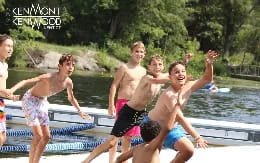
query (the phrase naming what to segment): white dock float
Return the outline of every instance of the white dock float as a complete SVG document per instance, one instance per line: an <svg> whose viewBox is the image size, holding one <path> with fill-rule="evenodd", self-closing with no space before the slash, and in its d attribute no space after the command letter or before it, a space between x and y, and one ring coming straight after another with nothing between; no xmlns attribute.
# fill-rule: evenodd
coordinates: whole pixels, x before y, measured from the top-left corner
<svg viewBox="0 0 260 163"><path fill-rule="evenodd" d="M260 147L259 145L257 146L245 146L237 147L239 146L231 147L218 147L203 149L196 149L194 154L193 157L186 163L259 163L260 161L259 152L260 154ZM61 155L49 156L43 156L40 162L43 163L58 163L56 162L71 163L73 159L73 163L79 163L85 159L88 155L89 153L84 154ZM169 162L173 159L176 154L177 153L173 150L167 149L162 150L162 151L160 155L161 163L165 163ZM28 162L28 157L19 157L17 158L0 158L0 162L8 163L27 162ZM108 152L106 152L95 159L92 163L97 163L108 162ZM117 155L119 155L118 152Z"/></svg>
<svg viewBox="0 0 260 163"><path fill-rule="evenodd" d="M200 119L194 118L187 118L200 134L202 136L211 144L220 145L260 145L260 125L231 122L211 120ZM91 120L83 120L78 114L73 106L64 105L50 104L49 114L50 122L50 127L61 127L79 124L84 123L95 123L97 127L88 131L107 133L109 133L111 129L114 124L114 119L107 114L107 110L103 109L90 108L86 107L82 107L83 111L89 114L95 118ZM14 102L9 100L5 100L6 106L6 110L7 114L11 114L13 118L6 123L12 123L25 124L24 114L21 108L21 101Z"/></svg>

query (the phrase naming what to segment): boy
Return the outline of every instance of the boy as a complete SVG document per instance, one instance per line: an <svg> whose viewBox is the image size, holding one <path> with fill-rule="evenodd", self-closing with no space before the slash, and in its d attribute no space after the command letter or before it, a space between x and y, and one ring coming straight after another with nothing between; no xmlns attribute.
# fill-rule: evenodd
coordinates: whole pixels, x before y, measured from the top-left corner
<svg viewBox="0 0 260 163"><path fill-rule="evenodd" d="M206 68L204 76L200 79L195 81L187 81L187 77L185 65L183 62L176 62L172 64L169 69L169 75L172 85L167 88L160 96L153 110L150 111L148 115L149 119L158 121L162 127L167 124L167 119L166 117L170 115L174 106L178 103L183 110L188 101L190 94L200 88L204 87L207 83L211 81L213 77L213 67L212 65L214 60L218 55L218 53L210 50L207 55L205 61ZM172 129L165 139L164 144L167 148L168 147L175 149L179 151L176 156L172 161L174 163L184 163L192 157L194 150L193 144L188 139L184 137L184 133L177 127L175 129L176 123L172 127ZM187 121L184 118L181 111L179 109L176 118L176 120L184 126L186 125L185 130L192 136L193 136L198 146L207 147L206 141L200 137Z"/></svg>
<svg viewBox="0 0 260 163"><path fill-rule="evenodd" d="M162 58L158 56L152 57L148 65L148 69L150 74L143 76L138 85L132 97L123 107L119 113L118 118L115 123L110 136L104 143L100 145L92 151L88 157L82 162L89 163L99 155L109 149L113 147L118 141L118 139L134 126L138 126L140 123L142 118L142 114L146 111L145 110L146 105L151 103L152 99L158 94L162 84L163 84L169 81L169 77L162 74L161 73L164 67Z"/></svg>
<svg viewBox="0 0 260 163"><path fill-rule="evenodd" d="M50 138L49 124L48 109L48 104L47 97L48 97L60 92L66 88L67 89L68 99L71 103L78 111L79 114L84 120L88 115L82 112L78 103L73 93L73 83L69 76L71 76L74 70L75 61L72 55L68 54L64 54L60 59L58 65L59 71L54 73L49 73L38 76L37 77L21 81L11 88L11 92L15 92L18 89L30 84L37 83L24 94L22 101L22 105L28 125L32 127L33 136L32 141L30 146L29 159L29 163L38 163L46 145Z"/></svg>
<svg viewBox="0 0 260 163"><path fill-rule="evenodd" d="M109 104L108 113L113 116L115 113L116 117L116 119L118 118L118 114L121 109L131 98L134 93L134 92L142 77L146 74L146 70L145 68L141 66L141 62L143 59L146 53L144 44L140 41L138 41L133 44L131 48L131 57L127 64L123 64L115 74L114 79L112 83L110 88L109 99ZM131 136L139 136L140 134L140 130L139 126L135 126L126 133L123 136L122 149L122 153L123 153L129 150L131 140ZM116 154L118 141L115 146L109 150L109 162L113 162ZM116 103L116 107L115 108L114 102L116 91L118 86L119 86L117 99Z"/></svg>
<svg viewBox="0 0 260 163"><path fill-rule="evenodd" d="M117 158L116 163L120 163L125 160L131 158L129 157L133 157L132 162L135 163L160 163L159 153L163 144L163 139L164 141L165 137L171 129L172 125L174 122L176 116L177 110L179 107L177 106L170 115L166 125L162 129L157 121L149 120L141 124L141 136L144 141L144 144L137 145L137 146L133 148L129 151L121 155Z"/></svg>
<svg viewBox="0 0 260 163"><path fill-rule="evenodd" d="M2 146L6 139L6 125L5 106L4 101L2 97L4 97L13 100L17 100L19 99L19 95L12 95L9 89L6 89L6 81L8 77L8 66L5 60L12 55L13 49L13 42L10 36L6 35L0 35L0 147Z"/></svg>

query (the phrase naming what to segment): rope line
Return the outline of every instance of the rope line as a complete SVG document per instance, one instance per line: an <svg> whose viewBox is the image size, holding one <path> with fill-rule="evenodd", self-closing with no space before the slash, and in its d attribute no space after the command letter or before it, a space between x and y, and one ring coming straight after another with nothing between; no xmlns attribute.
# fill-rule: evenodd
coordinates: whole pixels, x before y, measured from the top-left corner
<svg viewBox="0 0 260 163"><path fill-rule="evenodd" d="M78 136L73 135L73 131L74 132L90 129L95 127L96 125L93 123L88 123L84 124L62 128L58 128L50 129L50 132L52 136L52 139L69 140L74 140L77 142L69 143L61 143L47 144L45 150L45 151L49 152L50 151L56 151L75 150L90 150L95 148L99 145L103 143L107 139L102 139L94 141L93 142L93 137L92 139L88 137ZM30 149L30 145L6 145L8 146L4 146L0 147L0 152L7 152L14 151L29 152ZM25 129L18 130L12 129L7 129L6 134L8 136L31 136L33 135L31 130ZM133 138L131 141L131 145L134 146L138 144L143 143L143 140L140 138ZM7 120L12 119L12 115L8 114L6 116ZM118 145L121 146L121 141L119 141Z"/></svg>
<svg viewBox="0 0 260 163"><path fill-rule="evenodd" d="M47 144L45 150L45 152L57 151L74 150L91 150L95 148L99 145L103 143L106 139L100 139L100 140L89 142L81 142L67 143L63 143ZM18 145L16 146L3 146L0 148L0 152L9 152L14 151L29 152L30 146L28 145ZM143 141L141 138L134 138L133 140L132 138L131 145L134 146L144 142ZM121 145L121 144L122 143L118 144Z"/></svg>
<svg viewBox="0 0 260 163"><path fill-rule="evenodd" d="M50 131L51 135L60 135L64 134L69 135L73 133L74 132L90 129L95 127L95 124L93 123L87 123L85 124L73 126L68 127L60 128L51 129ZM10 129L9 129L6 131L6 135L9 136L32 136L32 131L30 130L24 129L20 130Z"/></svg>
<svg viewBox="0 0 260 163"><path fill-rule="evenodd" d="M6 120L11 120L12 119L12 115L8 114L6 114Z"/></svg>

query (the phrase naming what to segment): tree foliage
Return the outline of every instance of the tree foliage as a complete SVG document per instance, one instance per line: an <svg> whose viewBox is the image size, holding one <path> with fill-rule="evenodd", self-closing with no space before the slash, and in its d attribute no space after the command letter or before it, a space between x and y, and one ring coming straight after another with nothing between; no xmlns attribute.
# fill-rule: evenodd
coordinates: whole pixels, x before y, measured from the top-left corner
<svg viewBox="0 0 260 163"><path fill-rule="evenodd" d="M25 39L36 36L40 38L45 38L45 41L60 44L70 45L74 44L85 45L96 44L101 48L107 48L108 52L121 59L126 60L127 55L125 50L134 42L140 40L144 42L148 50L148 55L159 53L165 56L166 61L170 61L182 58L185 52L192 52L201 55L200 50L205 52L210 49L215 49L221 52L224 59L233 55L244 53L247 54L251 53L255 58L256 63L260 61L259 52L259 0L124 0L79 0L75 1L65 0L7 0L9 1L0 0L0 33L8 33L13 30L17 31L20 39ZM48 7L59 7L62 23L60 29L53 30L47 29L39 29L40 33L34 32L26 34L18 31L22 29L16 26L10 21L12 8L19 7L29 7L33 4L37 4ZM124 52L120 52L116 48L120 49ZM25 28L22 32L26 32Z"/></svg>

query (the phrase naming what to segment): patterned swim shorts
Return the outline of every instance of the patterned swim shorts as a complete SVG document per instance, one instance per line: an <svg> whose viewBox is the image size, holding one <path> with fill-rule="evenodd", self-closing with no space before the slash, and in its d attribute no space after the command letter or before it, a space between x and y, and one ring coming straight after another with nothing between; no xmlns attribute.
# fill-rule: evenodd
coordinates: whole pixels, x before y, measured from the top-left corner
<svg viewBox="0 0 260 163"><path fill-rule="evenodd" d="M4 113L5 107L4 101L1 97L0 100L0 133L6 131L6 118L5 111Z"/></svg>
<svg viewBox="0 0 260 163"><path fill-rule="evenodd" d="M48 126L49 124L48 110L49 104L47 100L47 97L43 98L40 98L32 95L29 89L24 95L22 99L22 107L25 113L25 115L27 122L28 125L31 126L43 125Z"/></svg>

